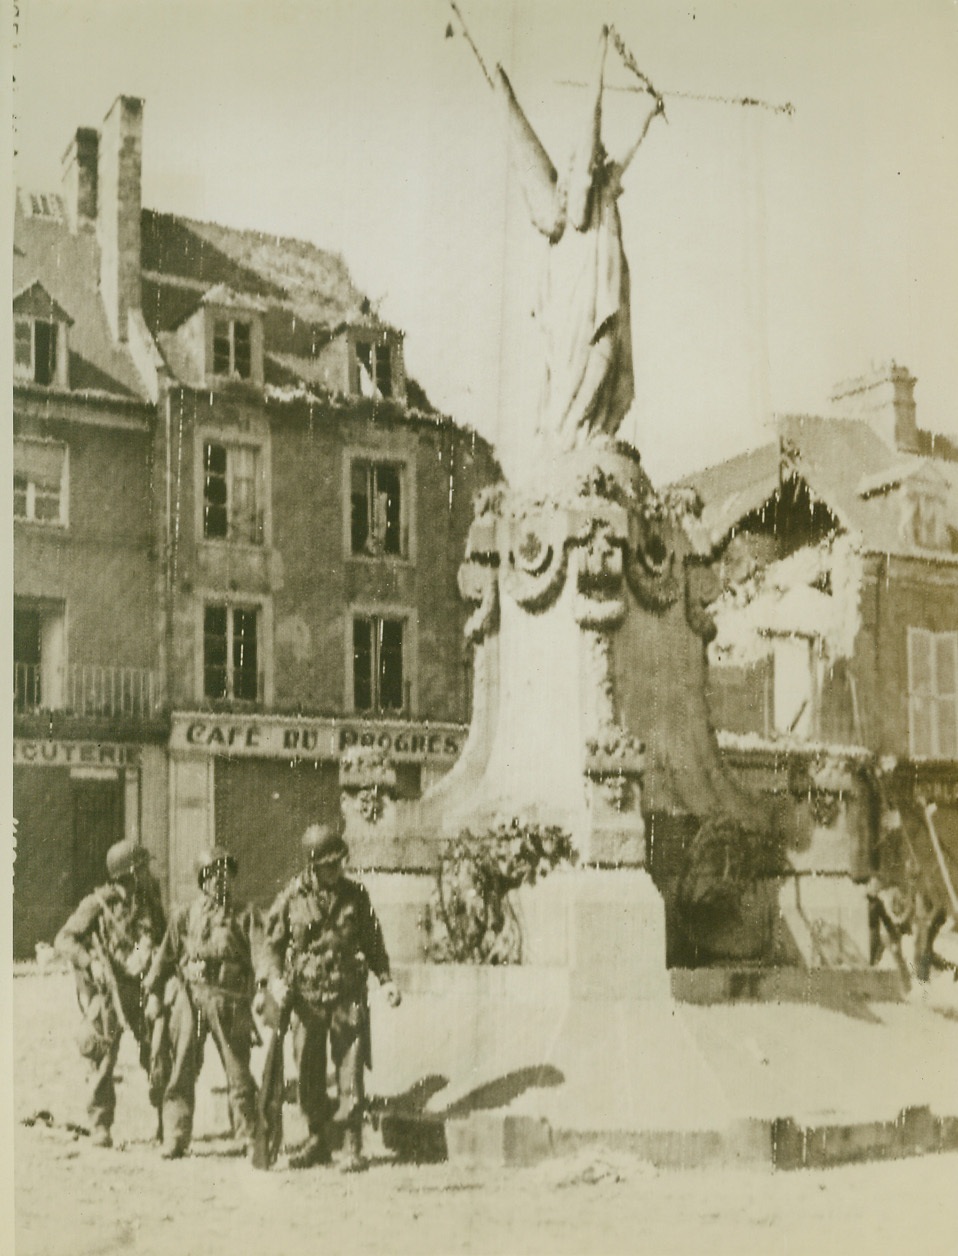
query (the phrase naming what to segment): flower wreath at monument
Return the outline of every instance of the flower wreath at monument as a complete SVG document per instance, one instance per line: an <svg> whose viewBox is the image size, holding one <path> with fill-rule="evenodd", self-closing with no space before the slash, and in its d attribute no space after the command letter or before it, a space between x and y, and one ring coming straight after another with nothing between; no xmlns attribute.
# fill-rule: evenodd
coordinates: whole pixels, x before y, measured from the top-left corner
<svg viewBox="0 0 958 1256"><path fill-rule="evenodd" d="M434 962L485 964L513 964L522 962L521 928L509 895L523 885L532 885L562 864L575 865L578 857L568 833L557 827L523 823L515 819L478 835L465 831L450 842L440 858L432 898L424 913L427 957Z"/></svg>

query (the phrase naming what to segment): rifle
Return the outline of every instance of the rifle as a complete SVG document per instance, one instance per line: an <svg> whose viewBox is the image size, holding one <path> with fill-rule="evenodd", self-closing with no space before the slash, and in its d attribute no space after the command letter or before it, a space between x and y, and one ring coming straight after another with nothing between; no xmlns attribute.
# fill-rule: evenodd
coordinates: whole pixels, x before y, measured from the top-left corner
<svg viewBox="0 0 958 1256"><path fill-rule="evenodd" d="M128 1022L123 1006L114 970L105 948L102 938L98 929L94 929L91 936L91 951L101 967L103 974L102 984L108 997L107 1004L116 1019L115 1029L121 1030Z"/></svg>
<svg viewBox="0 0 958 1256"><path fill-rule="evenodd" d="M268 1043L257 1101L257 1119L253 1145L252 1166L259 1170L267 1170L275 1163L281 1146L283 1129L282 1118L285 1085L284 1068L284 1042L291 1014L291 1006L288 1000L283 1007L277 1009L278 1015Z"/></svg>
<svg viewBox="0 0 958 1256"><path fill-rule="evenodd" d="M148 1081L150 1102L157 1112L157 1141L163 1141L163 1100L172 1069L172 1052L167 1015L165 1007L152 1025L148 1067Z"/></svg>

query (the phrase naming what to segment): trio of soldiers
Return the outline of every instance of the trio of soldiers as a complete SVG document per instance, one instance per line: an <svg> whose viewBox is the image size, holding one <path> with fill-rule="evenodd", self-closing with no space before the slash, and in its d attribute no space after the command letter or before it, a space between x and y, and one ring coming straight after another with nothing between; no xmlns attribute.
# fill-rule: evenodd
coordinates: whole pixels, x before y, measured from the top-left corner
<svg viewBox="0 0 958 1256"><path fill-rule="evenodd" d="M213 1040L225 1071L232 1131L253 1159L258 1119L257 1086L249 1065L257 1010L278 1033L291 1023L300 1103L309 1130L305 1145L288 1160L295 1169L331 1163L338 1129L343 1133L342 1169L361 1169L365 1069L370 1059L367 978L371 971L383 986L390 1006L400 1002L378 918L363 885L343 875L349 848L338 833L323 825L311 825L302 837L307 866L279 894L262 925L255 910L233 900L237 860L219 845L203 853L197 864L199 895L165 920L157 884L144 849L127 840L111 847L107 857L108 883L84 898L56 937L56 948L74 966L82 1021L80 1048L92 1065L88 1106L93 1144L109 1148L115 1109L114 1067L125 1025L137 1039L140 1061L149 1076L151 1101L158 1111L157 1133L164 1159L184 1157L192 1136L196 1083L208 1037ZM336 1099L327 1090L327 1053L336 1072Z"/></svg>

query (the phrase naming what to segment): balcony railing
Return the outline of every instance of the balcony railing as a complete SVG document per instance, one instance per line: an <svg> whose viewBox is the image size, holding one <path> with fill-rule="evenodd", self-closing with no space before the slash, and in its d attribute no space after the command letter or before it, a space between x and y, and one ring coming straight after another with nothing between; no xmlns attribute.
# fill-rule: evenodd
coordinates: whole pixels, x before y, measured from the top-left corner
<svg viewBox="0 0 958 1256"><path fill-rule="evenodd" d="M75 664L57 668L49 666L14 662L14 708L21 714L45 709L58 710L85 717L147 717L158 712L162 704L155 672L149 669L87 664Z"/></svg>

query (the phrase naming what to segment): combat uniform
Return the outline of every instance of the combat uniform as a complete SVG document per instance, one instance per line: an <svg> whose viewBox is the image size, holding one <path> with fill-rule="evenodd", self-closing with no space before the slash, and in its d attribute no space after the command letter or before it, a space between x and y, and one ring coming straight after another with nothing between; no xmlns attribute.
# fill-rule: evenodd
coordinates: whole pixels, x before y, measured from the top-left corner
<svg viewBox="0 0 958 1256"><path fill-rule="evenodd" d="M142 978L164 933L166 925L157 882L145 868L146 852L129 842L120 842L108 851L108 870L114 879L85 896L56 936L55 947L75 968L78 1001L84 1018L79 1038L80 1051L90 1062L92 1071L87 1109L95 1142L109 1146L115 1111L114 1069L125 1022L137 1038L140 1062L148 1073L150 1066L150 1040L142 1013ZM104 975L93 975L98 941L114 975L120 1010ZM135 875L133 885L118 878Z"/></svg>
<svg viewBox="0 0 958 1256"><path fill-rule="evenodd" d="M300 1106L306 1118L313 1151L302 1165L329 1161L331 1148L330 1127L334 1121L345 1128L345 1149L349 1162L358 1163L361 1151L365 1068L369 1061L367 974L371 971L382 984L391 983L390 966L381 928L364 886L342 876L328 889L320 885L313 869L308 867L282 890L267 916L264 954L267 980L281 980L289 990L289 1003L295 1015L294 1050L298 1065ZM327 1093L327 1043L338 1082L338 1104L332 1102ZM336 853L336 862L344 857L346 847L336 839L325 844ZM309 829L303 843L309 852L311 841Z"/></svg>
<svg viewBox="0 0 958 1256"><path fill-rule="evenodd" d="M256 1086L249 1067L253 1029L251 1006L254 985L251 949L255 919L251 910L220 902L203 890L192 903L176 911L144 984L148 991L166 1004L172 1060L169 1079L163 1099L164 1154L169 1157L182 1156L191 1141L195 1101L195 1087L207 1034L213 1038L226 1074L230 1112L235 1136L250 1145L256 1129ZM236 863L225 852L214 851L207 858L207 867L218 858L229 859L233 872Z"/></svg>

